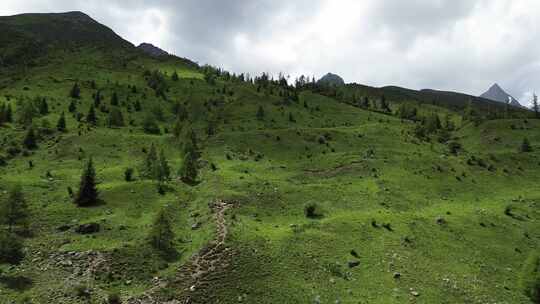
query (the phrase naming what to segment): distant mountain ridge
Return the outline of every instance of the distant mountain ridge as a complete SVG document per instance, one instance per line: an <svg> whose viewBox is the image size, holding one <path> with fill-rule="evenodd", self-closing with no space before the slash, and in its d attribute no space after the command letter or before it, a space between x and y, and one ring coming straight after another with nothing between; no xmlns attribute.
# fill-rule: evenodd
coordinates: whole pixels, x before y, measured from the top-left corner
<svg viewBox="0 0 540 304"><path fill-rule="evenodd" d="M496 83L490 87L486 92L481 95L480 96L480 97L491 100L503 103L507 103L509 100L511 105L515 106L522 107L522 106L514 97L507 93Z"/></svg>
<svg viewBox="0 0 540 304"><path fill-rule="evenodd" d="M321 78L318 82L318 84L333 86L340 86L345 85L345 83L343 79L338 75L330 73L327 73L326 75Z"/></svg>
<svg viewBox="0 0 540 304"><path fill-rule="evenodd" d="M149 43L141 43L137 48L141 50L147 54L154 57L168 56L170 54L169 53L154 45Z"/></svg>

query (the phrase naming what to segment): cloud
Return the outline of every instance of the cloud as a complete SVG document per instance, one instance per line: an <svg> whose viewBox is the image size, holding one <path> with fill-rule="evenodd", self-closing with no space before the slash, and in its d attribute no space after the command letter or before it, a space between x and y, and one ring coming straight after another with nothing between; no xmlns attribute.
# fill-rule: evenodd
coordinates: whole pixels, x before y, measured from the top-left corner
<svg viewBox="0 0 540 304"><path fill-rule="evenodd" d="M60 0L4 0L0 14L5 15L17 13L81 10L108 26L133 43L150 42L178 55L204 63L221 66L234 71L256 73L265 72L314 75L318 77L330 71L341 75L348 81L380 86L393 84L417 89L428 88L462 91L478 95L496 81L515 97L527 97L527 92L540 91L540 19L533 13L540 11L540 2L533 0L412 0L408 1L388 0L341 1L324 0L300 1L266 0L253 1L247 0L213 1L209 0L138 0L132 1L110 0L106 1Z"/></svg>

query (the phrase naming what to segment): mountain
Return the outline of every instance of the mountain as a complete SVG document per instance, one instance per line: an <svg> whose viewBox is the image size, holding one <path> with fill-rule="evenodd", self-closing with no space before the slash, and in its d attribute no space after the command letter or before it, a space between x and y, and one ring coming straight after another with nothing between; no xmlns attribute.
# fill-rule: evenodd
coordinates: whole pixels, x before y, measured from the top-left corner
<svg viewBox="0 0 540 304"><path fill-rule="evenodd" d="M486 92L479 96L486 99L487 99L504 103L507 103L509 99L511 105L521 107L522 105L513 97L507 93L496 83L490 87Z"/></svg>
<svg viewBox="0 0 540 304"><path fill-rule="evenodd" d="M78 47L99 48L111 50L130 49L134 47L131 43L125 40L109 28L101 24L82 12L68 12L64 13L34 13L0 17L0 54L0 65L8 66L20 63L28 63L53 50L71 50Z"/></svg>
<svg viewBox="0 0 540 304"><path fill-rule="evenodd" d="M343 79L338 75L330 73L329 73L324 76L318 81L318 84L322 85L335 86L341 86L345 85L345 83Z"/></svg>
<svg viewBox="0 0 540 304"><path fill-rule="evenodd" d="M168 56L170 54L169 53L149 43L141 43L137 48L141 50L147 54L154 57Z"/></svg>

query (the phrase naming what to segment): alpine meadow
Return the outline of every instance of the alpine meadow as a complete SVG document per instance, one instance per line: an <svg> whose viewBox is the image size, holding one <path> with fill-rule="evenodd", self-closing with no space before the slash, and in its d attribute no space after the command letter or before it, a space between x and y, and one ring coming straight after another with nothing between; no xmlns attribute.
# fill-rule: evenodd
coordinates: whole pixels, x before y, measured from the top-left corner
<svg viewBox="0 0 540 304"><path fill-rule="evenodd" d="M83 12L22 14L0 17L0 303L170 303L260 303L401 303L540 304L540 116L536 97L528 109L496 84L481 97L461 93L429 89L416 90L395 86L378 87L346 82L332 72L318 79L312 76L228 71L217 62L205 65L171 54L147 42L137 47Z"/></svg>

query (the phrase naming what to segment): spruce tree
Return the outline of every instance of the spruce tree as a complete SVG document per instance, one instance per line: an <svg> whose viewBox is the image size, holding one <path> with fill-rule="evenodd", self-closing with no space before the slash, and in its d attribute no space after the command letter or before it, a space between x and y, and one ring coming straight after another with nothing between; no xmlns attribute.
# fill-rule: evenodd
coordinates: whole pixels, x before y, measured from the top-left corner
<svg viewBox="0 0 540 304"><path fill-rule="evenodd" d="M61 132L65 132L67 130L66 125L65 115L64 112L62 112L60 118L59 118L56 126L57 130Z"/></svg>
<svg viewBox="0 0 540 304"><path fill-rule="evenodd" d="M97 123L97 117L95 111L94 105L92 104L89 109L88 113L86 117L86 122L92 125L96 125Z"/></svg>
<svg viewBox="0 0 540 304"><path fill-rule="evenodd" d="M102 98L101 93L101 92L99 89L94 95L94 105L97 109L100 106Z"/></svg>
<svg viewBox="0 0 540 304"><path fill-rule="evenodd" d="M28 227L29 221L29 212L27 203L22 190L21 186L18 185L13 188L9 192L7 200L2 203L2 207L0 210L1 219L3 223L8 226L8 231L12 233L15 227L19 227L26 231Z"/></svg>
<svg viewBox="0 0 540 304"><path fill-rule="evenodd" d="M184 183L192 185L196 183L198 172L197 163L197 159L194 151L188 151L184 156L182 164L180 168L179 173L181 179Z"/></svg>
<svg viewBox="0 0 540 304"><path fill-rule="evenodd" d="M84 207L93 205L98 202L98 191L96 187L96 177L95 170L93 164L92 158L90 158L85 166L81 177L79 189L74 202L80 207Z"/></svg>
<svg viewBox="0 0 540 304"><path fill-rule="evenodd" d="M39 112L41 115L45 115L49 114L49 110L47 100L46 102L46 98L41 98L39 104Z"/></svg>
<svg viewBox="0 0 540 304"><path fill-rule="evenodd" d="M145 133L150 134L156 134L156 135L161 133L161 130L159 126L156 121L155 117L153 115L149 114L147 114L143 122L143 129Z"/></svg>
<svg viewBox="0 0 540 304"><path fill-rule="evenodd" d="M15 234L4 230L0 230L0 264L8 263L9 264L17 264L24 258L23 245L21 238Z"/></svg>
<svg viewBox="0 0 540 304"><path fill-rule="evenodd" d="M71 101L68 107L68 110L70 113L74 113L77 109L77 105L75 100L71 100Z"/></svg>
<svg viewBox="0 0 540 304"><path fill-rule="evenodd" d="M118 107L113 107L110 112L109 114L108 121L108 126L111 127L123 127L124 125L124 121L123 117L122 112Z"/></svg>
<svg viewBox="0 0 540 304"><path fill-rule="evenodd" d="M533 96L533 104L532 108L535 113L535 117L538 118L540 118L540 107L538 103L538 97L535 93Z"/></svg>
<svg viewBox="0 0 540 304"><path fill-rule="evenodd" d="M144 161L143 167L143 171L141 175L147 178L153 179L156 178L158 169L158 157L156 148L154 144L152 144L148 152Z"/></svg>
<svg viewBox="0 0 540 304"><path fill-rule="evenodd" d="M79 83L75 83L72 88L69 95L72 98L79 99L80 97L80 88L78 84Z"/></svg>
<svg viewBox="0 0 540 304"><path fill-rule="evenodd" d="M37 143L37 137L34 130L33 126L30 126L23 141L23 145L26 149L31 150L37 149L38 148Z"/></svg>
<svg viewBox="0 0 540 304"><path fill-rule="evenodd" d="M167 160L164 153L164 150L161 150L159 156L158 163L157 178L158 182L164 182L170 179L170 168Z"/></svg>
<svg viewBox="0 0 540 304"><path fill-rule="evenodd" d="M165 210L161 210L158 214L156 218L150 231L149 239L151 246L160 251L164 253L172 253L174 250L174 240L175 236L173 230L172 232L171 224L167 216Z"/></svg>
<svg viewBox="0 0 540 304"><path fill-rule="evenodd" d="M184 125L183 121L178 117L177 118L173 127L173 130L172 130L174 137L178 139L181 137L182 133L182 132Z"/></svg>
<svg viewBox="0 0 540 304"><path fill-rule="evenodd" d="M259 120L263 120L265 115L265 114L264 110L262 106L259 106L258 110L256 114L257 119Z"/></svg>
<svg viewBox="0 0 540 304"><path fill-rule="evenodd" d="M178 81L179 79L178 73L175 71L174 71L171 78L172 78L173 81Z"/></svg>
<svg viewBox="0 0 540 304"><path fill-rule="evenodd" d="M529 138L524 138L520 147L520 151L525 153L530 152L534 151L533 150L529 140L527 139Z"/></svg>
<svg viewBox="0 0 540 304"><path fill-rule="evenodd" d="M114 93L112 94L110 104L113 106L118 106L119 102L117 93L116 92L112 92Z"/></svg>

